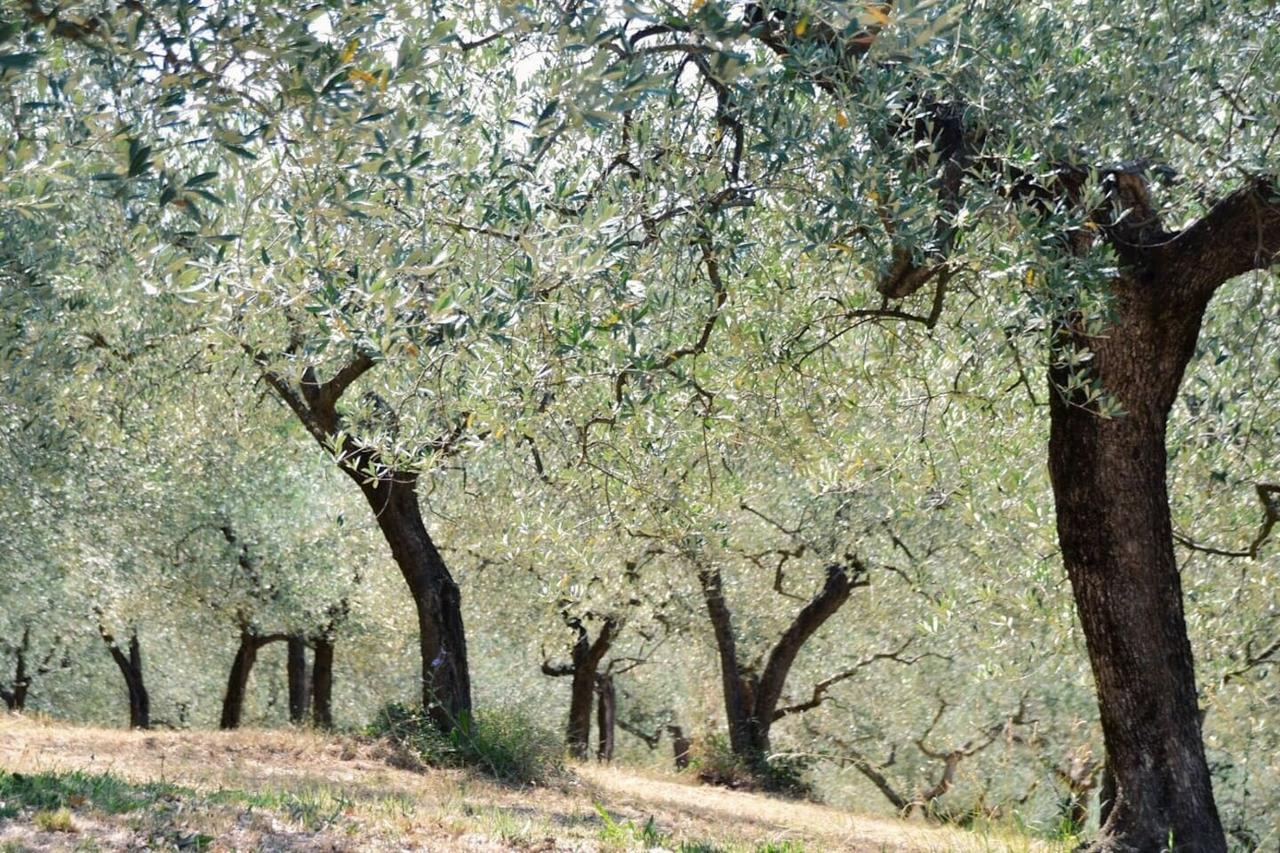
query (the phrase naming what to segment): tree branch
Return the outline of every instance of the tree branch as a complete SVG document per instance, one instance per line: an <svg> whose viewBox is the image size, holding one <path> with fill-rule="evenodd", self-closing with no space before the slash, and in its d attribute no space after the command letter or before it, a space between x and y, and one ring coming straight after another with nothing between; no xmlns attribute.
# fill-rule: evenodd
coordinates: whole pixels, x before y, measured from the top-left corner
<svg viewBox="0 0 1280 853"><path fill-rule="evenodd" d="M1258 178L1220 200L1202 217L1162 247L1158 256L1160 268L1170 270L1189 282L1190 292L1183 295L1195 299L1206 300L1225 282L1246 272L1268 268L1280 260L1280 188L1269 178Z"/></svg>

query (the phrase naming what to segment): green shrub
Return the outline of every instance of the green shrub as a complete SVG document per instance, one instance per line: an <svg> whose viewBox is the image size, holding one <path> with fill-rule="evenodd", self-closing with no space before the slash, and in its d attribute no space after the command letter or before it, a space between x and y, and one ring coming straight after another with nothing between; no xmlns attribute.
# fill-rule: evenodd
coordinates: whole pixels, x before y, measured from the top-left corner
<svg viewBox="0 0 1280 853"><path fill-rule="evenodd" d="M695 751L694 762L699 780L705 783L736 789L759 790L800 798L811 798L815 793L807 776L811 761L803 756L780 754L763 756L752 762L734 754L726 736L716 733L700 741Z"/></svg>
<svg viewBox="0 0 1280 853"><path fill-rule="evenodd" d="M519 710L511 708L486 709L460 717L451 732L441 733L422 709L394 702L380 710L369 728L369 735L387 738L410 751L428 765L438 767L471 767L507 783L524 784L544 782L563 772L563 745L556 734L540 726Z"/></svg>

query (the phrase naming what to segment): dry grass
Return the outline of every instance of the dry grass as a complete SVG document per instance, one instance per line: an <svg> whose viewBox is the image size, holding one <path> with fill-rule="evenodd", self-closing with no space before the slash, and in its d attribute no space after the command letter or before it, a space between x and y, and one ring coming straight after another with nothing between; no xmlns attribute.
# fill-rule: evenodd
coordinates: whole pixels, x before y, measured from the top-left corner
<svg viewBox="0 0 1280 853"><path fill-rule="evenodd" d="M596 851L652 848L691 851L1011 851L1052 849L1025 839L982 836L910 822L862 817L819 806L690 785L674 778L587 765L575 767L574 779L549 787L520 789L502 786L462 771L415 772L390 766L394 756L380 744L307 732L275 731L135 733L0 716L0 769L30 777L43 773L106 774L139 805L104 807L91 795L72 794L56 807L70 809L69 832L36 817L50 809L19 808L16 816L0 820L0 851L41 850L205 849L210 850L359 850Z"/></svg>

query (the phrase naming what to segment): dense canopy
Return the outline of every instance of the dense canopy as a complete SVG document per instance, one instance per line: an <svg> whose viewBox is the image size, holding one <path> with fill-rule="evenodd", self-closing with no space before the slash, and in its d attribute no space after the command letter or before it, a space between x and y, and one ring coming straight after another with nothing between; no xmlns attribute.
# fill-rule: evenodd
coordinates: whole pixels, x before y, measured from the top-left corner
<svg viewBox="0 0 1280 853"><path fill-rule="evenodd" d="M512 704L563 731L571 754L624 760L650 762L668 739L703 777L944 821L1008 823L1044 837L1088 839L1096 851L1274 849L1280 829L1280 479L1280 7L1250 0L1190 4L909 0L889 3L567 0L548 2L146 0L0 3L0 541L0 692L11 709L138 726L365 725L393 703L420 704L444 733Z"/></svg>

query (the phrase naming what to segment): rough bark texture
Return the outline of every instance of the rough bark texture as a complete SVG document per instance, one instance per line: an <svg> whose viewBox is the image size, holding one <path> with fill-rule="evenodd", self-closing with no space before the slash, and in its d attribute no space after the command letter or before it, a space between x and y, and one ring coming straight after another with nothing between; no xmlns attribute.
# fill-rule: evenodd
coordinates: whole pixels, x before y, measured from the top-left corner
<svg viewBox="0 0 1280 853"><path fill-rule="evenodd" d="M317 728L328 729L333 728L332 705L332 687L334 648L335 644L333 638L327 635L320 635L313 640L314 652L312 674L312 722Z"/></svg>
<svg viewBox="0 0 1280 853"><path fill-rule="evenodd" d="M606 763L611 762L614 755L616 727L616 693L612 675L602 674L597 677L596 691L598 699L597 706L597 760Z"/></svg>
<svg viewBox="0 0 1280 853"><path fill-rule="evenodd" d="M361 486L411 593L417 614L422 665L421 688L422 701L435 725L443 732L450 731L462 715L471 713L471 699L469 673L460 592L422 521L414 479L408 475L401 479L386 479Z"/></svg>
<svg viewBox="0 0 1280 853"><path fill-rule="evenodd" d="M1172 842L1177 851L1225 851L1225 842L1214 801L1201 738L1192 655L1183 612L1179 571L1174 552L1166 479L1165 425L1187 363L1193 353L1206 300L1172 299L1166 283L1139 272L1115 283L1116 321L1103 337L1082 341L1094 352L1094 367L1106 391L1114 395L1126 413L1106 420L1057 390L1067 382L1062 368L1053 370L1049 461L1057 512L1059 541L1076 602L1096 682L1113 792L1098 842L1099 850L1158 850Z"/></svg>
<svg viewBox="0 0 1280 853"><path fill-rule="evenodd" d="M298 726L305 722L311 699L311 678L308 670L306 654L307 648L306 639L300 635L290 635L287 639L287 680L290 722Z"/></svg>

